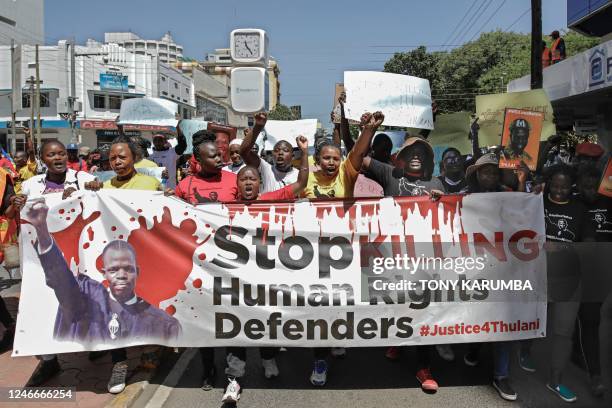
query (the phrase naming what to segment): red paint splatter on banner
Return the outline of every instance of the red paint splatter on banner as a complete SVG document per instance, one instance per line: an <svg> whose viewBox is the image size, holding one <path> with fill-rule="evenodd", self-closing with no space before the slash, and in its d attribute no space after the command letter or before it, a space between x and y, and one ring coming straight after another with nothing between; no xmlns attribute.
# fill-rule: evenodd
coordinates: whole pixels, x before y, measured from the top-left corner
<svg viewBox="0 0 612 408"><path fill-rule="evenodd" d="M198 259L202 261L204 261L206 259L206 255L205 253L201 253L198 255Z"/></svg>
<svg viewBox="0 0 612 408"><path fill-rule="evenodd" d="M202 280L198 278L199 279L194 280L193 283L194 288L198 288L198 289L202 287Z"/></svg>
<svg viewBox="0 0 612 408"><path fill-rule="evenodd" d="M65 212L65 210L63 209L61 209L57 212L60 214L64 214Z"/></svg>
<svg viewBox="0 0 612 408"><path fill-rule="evenodd" d="M73 259L78 266L79 263L79 241L81 234L87 225L91 223L100 217L100 212L97 211L93 213L86 219L84 219L82 212L75 219L66 229L52 233L53 238L63 253L67 263L70 265ZM83 210L83 204L81 204L81 210Z"/></svg>
<svg viewBox="0 0 612 408"><path fill-rule="evenodd" d="M70 211L71 213L75 213L76 211L73 207Z"/></svg>
<svg viewBox="0 0 612 408"><path fill-rule="evenodd" d="M176 313L176 309L173 305L169 305L165 310L169 315L174 315Z"/></svg>
<svg viewBox="0 0 612 408"><path fill-rule="evenodd" d="M134 222L135 221L135 217L131 217L130 220L130 222Z"/></svg>
<svg viewBox="0 0 612 408"><path fill-rule="evenodd" d="M109 284L108 279L107 281L106 279L102 281L102 285L106 288L109 288Z"/></svg>
<svg viewBox="0 0 612 408"><path fill-rule="evenodd" d="M92 227L91 226L87 229L88 237L89 241L93 241L94 237L94 231Z"/></svg>
<svg viewBox="0 0 612 408"><path fill-rule="evenodd" d="M195 234L197 227L195 221L189 219L183 220L178 227L173 225L170 210L165 207L161 221L155 220L152 228L148 230L145 218L141 216L138 220L140 228L131 232L128 241L135 249L140 270L135 292L153 306L158 307L160 302L175 297L179 290L185 289L185 282L193 267L193 256L198 244Z"/></svg>
<svg viewBox="0 0 612 408"><path fill-rule="evenodd" d="M90 243L86 242L88 243L84 243L83 245L83 249L88 249L90 245Z"/></svg>
<svg viewBox="0 0 612 408"><path fill-rule="evenodd" d="M432 230L436 231L440 231L439 208L442 204L443 212L443 224L453 223L452 222L457 214L461 215L461 211L464 195L454 195L452 196L444 196L439 200L433 201L428 197L401 197L395 198L396 204L400 206L402 219L406 222L409 216L409 211L414 213L416 205L422 218L426 218L430 212L432 216ZM451 229L454 233L454 225L451 224Z"/></svg>
<svg viewBox="0 0 612 408"><path fill-rule="evenodd" d="M117 229L117 227L116 226L112 226L111 229L111 231L116 231Z"/></svg>

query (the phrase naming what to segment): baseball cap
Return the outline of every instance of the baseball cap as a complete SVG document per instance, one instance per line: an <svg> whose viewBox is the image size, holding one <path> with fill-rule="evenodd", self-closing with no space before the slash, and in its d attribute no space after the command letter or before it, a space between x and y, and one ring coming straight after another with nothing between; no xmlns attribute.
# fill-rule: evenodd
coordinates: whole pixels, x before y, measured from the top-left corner
<svg viewBox="0 0 612 408"><path fill-rule="evenodd" d="M87 146L83 146L78 149L79 151L79 155L87 156L91 152L91 148Z"/></svg>
<svg viewBox="0 0 612 408"><path fill-rule="evenodd" d="M71 143L66 146L66 150L77 150L78 152L79 148L78 144L72 143Z"/></svg>

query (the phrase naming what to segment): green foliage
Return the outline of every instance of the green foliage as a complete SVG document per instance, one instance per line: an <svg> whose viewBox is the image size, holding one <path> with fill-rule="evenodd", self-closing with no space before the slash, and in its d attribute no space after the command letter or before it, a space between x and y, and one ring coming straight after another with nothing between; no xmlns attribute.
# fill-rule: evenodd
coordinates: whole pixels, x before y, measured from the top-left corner
<svg viewBox="0 0 612 408"><path fill-rule="evenodd" d="M297 120L297 119L291 109L285 105L281 104L277 104L275 108L268 113L268 118L272 120Z"/></svg>
<svg viewBox="0 0 612 408"><path fill-rule="evenodd" d="M505 92L505 88L509 81L519 78L530 73L531 55L531 35L511 32L494 31L482 34L477 40L467 43L448 52L428 52L424 46L407 53L397 53L386 63L383 71L415 76L428 79L432 88L432 95L436 101L440 112L475 111L475 95ZM564 36L568 57L584 51L597 45L599 39L586 37L571 31ZM551 42L550 38L544 37L550 47Z"/></svg>

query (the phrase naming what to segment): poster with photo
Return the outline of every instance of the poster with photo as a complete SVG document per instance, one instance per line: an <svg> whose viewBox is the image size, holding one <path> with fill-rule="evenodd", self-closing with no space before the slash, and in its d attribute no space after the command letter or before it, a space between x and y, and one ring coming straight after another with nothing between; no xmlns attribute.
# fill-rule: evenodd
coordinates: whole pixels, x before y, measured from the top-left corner
<svg viewBox="0 0 612 408"><path fill-rule="evenodd" d="M499 168L517 169L523 161L531 171L535 171L537 165L540 137L544 120L544 114L540 112L509 108L505 112L501 144L502 147Z"/></svg>

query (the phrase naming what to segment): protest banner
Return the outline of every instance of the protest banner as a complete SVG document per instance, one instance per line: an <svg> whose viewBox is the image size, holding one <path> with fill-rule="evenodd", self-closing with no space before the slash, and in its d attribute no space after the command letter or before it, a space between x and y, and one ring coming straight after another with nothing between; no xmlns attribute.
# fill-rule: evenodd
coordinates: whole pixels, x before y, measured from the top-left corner
<svg viewBox="0 0 612 408"><path fill-rule="evenodd" d="M21 241L23 279L13 355L19 356L106 349L150 343L176 347L267 346L315 347L334 346L367 347L518 340L546 336L546 267L543 249L545 238L542 197L533 194L499 193L444 197L435 202L426 197L398 197L286 203L266 202L190 205L156 191L102 190L96 193L82 190L63 201L60 193L29 201L23 209ZM117 259L124 259L118 270Z"/></svg>
<svg viewBox="0 0 612 408"><path fill-rule="evenodd" d="M205 121L184 119L179 122L179 126L181 131L185 137L187 142L187 148L184 153L187 154L191 154L193 151L193 135L199 131L208 129L209 122Z"/></svg>
<svg viewBox="0 0 612 408"><path fill-rule="evenodd" d="M556 133L556 128L553 122L553 110L551 104L545 91L540 89L530 91L476 96L476 113L479 119L479 138L480 146L496 146L501 139L504 119L505 109L510 108L541 112L544 113L544 121L542 127L541 140L545 140L550 136Z"/></svg>
<svg viewBox="0 0 612 408"><path fill-rule="evenodd" d="M612 197L612 158L610 158L607 163L598 191L598 193L608 197Z"/></svg>
<svg viewBox="0 0 612 408"><path fill-rule="evenodd" d="M344 75L344 86L347 96L345 107L346 118L358 121L365 112L374 113L378 110L385 114L385 126L411 127L430 130L434 128L430 85L428 80L405 75L378 72L360 71L346 71Z"/></svg>
<svg viewBox="0 0 612 408"><path fill-rule="evenodd" d="M176 127L178 121L175 116L178 112L178 107L177 103L165 99L144 97L145 98L133 98L122 101L120 112L120 125L138 125L161 126L167 126Z"/></svg>
<svg viewBox="0 0 612 408"><path fill-rule="evenodd" d="M540 144L540 138L544 117L543 113L539 112L508 108L506 109L501 142L502 150L500 156L499 168L515 169L519 168L521 161L525 163L531 171L535 171L537 166L538 155Z"/></svg>
<svg viewBox="0 0 612 408"><path fill-rule="evenodd" d="M304 120L287 121L268 120L265 127L263 138L265 140L264 147L265 150L273 150L275 144L282 140L289 142L295 149L297 147L296 140L297 136L303 136L307 138L310 146L314 146L314 141L317 129L317 119L302 119Z"/></svg>
<svg viewBox="0 0 612 408"><path fill-rule="evenodd" d="M157 178L161 183L162 179L162 174L166 167L148 167L146 168L138 168L134 169L139 173ZM109 171L98 171L91 174L99 180L97 181L104 182L113 178L117 174L113 170Z"/></svg>

